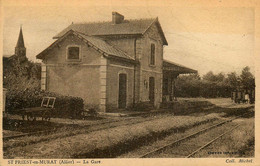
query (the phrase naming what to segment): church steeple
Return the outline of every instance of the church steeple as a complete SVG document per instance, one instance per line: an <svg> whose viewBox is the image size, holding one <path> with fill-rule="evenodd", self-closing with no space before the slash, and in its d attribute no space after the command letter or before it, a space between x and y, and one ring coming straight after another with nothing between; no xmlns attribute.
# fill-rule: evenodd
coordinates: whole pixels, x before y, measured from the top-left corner
<svg viewBox="0 0 260 166"><path fill-rule="evenodd" d="M16 47L15 48L15 54L20 57L22 56L26 56L26 49L24 45L23 33L22 32L22 27L20 27L20 31Z"/></svg>

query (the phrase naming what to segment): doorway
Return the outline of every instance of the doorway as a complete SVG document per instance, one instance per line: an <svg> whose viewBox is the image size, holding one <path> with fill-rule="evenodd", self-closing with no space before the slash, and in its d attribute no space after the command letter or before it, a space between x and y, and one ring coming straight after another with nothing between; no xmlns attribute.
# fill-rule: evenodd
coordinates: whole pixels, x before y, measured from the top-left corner
<svg viewBox="0 0 260 166"><path fill-rule="evenodd" d="M127 75L122 73L123 74L119 74L119 87L118 102L118 108L126 108L127 95L126 90L127 92Z"/></svg>
<svg viewBox="0 0 260 166"><path fill-rule="evenodd" d="M154 77L149 77L149 97L150 103L154 105L155 96L154 91L155 93L155 81Z"/></svg>

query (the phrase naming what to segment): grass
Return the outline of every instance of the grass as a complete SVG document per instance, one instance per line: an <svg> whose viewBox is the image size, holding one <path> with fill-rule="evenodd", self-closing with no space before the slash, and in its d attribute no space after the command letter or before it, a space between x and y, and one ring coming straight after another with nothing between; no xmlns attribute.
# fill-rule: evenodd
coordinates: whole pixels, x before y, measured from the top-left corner
<svg viewBox="0 0 260 166"><path fill-rule="evenodd" d="M243 147L239 149L239 157L254 157L255 143L255 137L251 137Z"/></svg>
<svg viewBox="0 0 260 166"><path fill-rule="evenodd" d="M48 141L48 143L44 142L32 145L28 145L24 147L10 148L4 152L4 158L13 158L17 157L22 158L86 158L90 157L89 155L101 157L110 157L120 149L116 148L124 144L129 147L134 145L129 142L133 142L137 143L136 140L141 141L147 141L155 135L169 130L181 128L186 128L191 127L206 120L217 118L217 114L212 114L201 117L185 116L170 116L162 118L152 120L141 123L117 127L104 130L95 131L88 134L81 134L69 137L61 138L63 137L57 139ZM107 156L101 156L105 154L101 153L105 151Z"/></svg>

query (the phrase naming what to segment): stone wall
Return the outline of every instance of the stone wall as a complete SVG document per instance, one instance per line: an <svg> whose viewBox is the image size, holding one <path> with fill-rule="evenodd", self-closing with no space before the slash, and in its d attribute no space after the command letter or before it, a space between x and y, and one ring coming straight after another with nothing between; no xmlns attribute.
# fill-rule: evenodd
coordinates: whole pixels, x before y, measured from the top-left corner
<svg viewBox="0 0 260 166"><path fill-rule="evenodd" d="M109 111L113 109L117 109L118 107L119 86L119 74L123 73L126 74L127 78L127 93L126 91L127 96L126 105L127 107L131 107L133 105L134 85L134 65L129 63L123 62L118 61L110 59L108 64L107 71L107 111Z"/></svg>
<svg viewBox="0 0 260 166"><path fill-rule="evenodd" d="M138 56L140 60L140 85L139 83L140 89L140 101L145 101L149 100L149 77L154 77L155 81L155 107L158 109L162 100L162 76L163 54L163 45L156 23L154 23L147 31L138 43L137 48L140 55ZM155 44L155 65L150 65L151 44ZM147 82L148 86L146 84Z"/></svg>
<svg viewBox="0 0 260 166"><path fill-rule="evenodd" d="M100 105L100 74L101 54L76 37L71 35L59 43L59 45L52 49L48 54L46 60L43 61L43 69L46 65L46 74L42 74L46 77L45 83L45 87L47 91L55 92L64 95L68 95L75 96L83 98L86 105ZM68 46L80 46L80 57L81 57L79 61L70 61L66 59L67 51ZM43 79L42 83L45 81Z"/></svg>

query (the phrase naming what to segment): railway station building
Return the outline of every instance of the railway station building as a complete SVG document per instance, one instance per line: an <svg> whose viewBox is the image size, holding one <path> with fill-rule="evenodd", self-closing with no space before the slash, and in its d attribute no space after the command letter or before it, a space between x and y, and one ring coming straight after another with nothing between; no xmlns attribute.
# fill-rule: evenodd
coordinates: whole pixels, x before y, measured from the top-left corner
<svg viewBox="0 0 260 166"><path fill-rule="evenodd" d="M35 57L42 60L41 89L66 95L75 96L83 98L86 105L98 106L103 112L113 109L123 109L131 107L140 102L148 102L157 109L163 101L167 102L173 100L174 96L174 81L179 74L196 73L197 71L164 59L163 54L163 47L169 45L159 22L158 18L129 20L125 19L124 16L116 12L112 12L112 20L105 22L83 23L73 23L59 33L54 37L55 41L48 47Z"/></svg>

